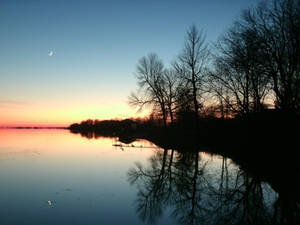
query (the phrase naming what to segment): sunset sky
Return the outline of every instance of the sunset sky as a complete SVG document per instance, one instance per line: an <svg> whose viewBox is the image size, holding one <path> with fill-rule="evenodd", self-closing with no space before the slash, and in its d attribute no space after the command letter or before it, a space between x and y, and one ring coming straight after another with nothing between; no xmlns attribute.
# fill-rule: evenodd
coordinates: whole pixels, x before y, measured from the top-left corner
<svg viewBox="0 0 300 225"><path fill-rule="evenodd" d="M135 69L139 58L152 52L157 53L167 66L178 54L183 46L185 33L189 26L194 24L207 34L207 41L212 45L240 14L242 9L255 5L258 0L211 0L207 1L195 0L109 0L105 1L87 0L78 1L64 0L35 1L31 0L0 0L0 126L32 125L43 126L65 126L88 118L99 119L134 117L143 116L127 105L127 98L131 91L136 90Z"/></svg>

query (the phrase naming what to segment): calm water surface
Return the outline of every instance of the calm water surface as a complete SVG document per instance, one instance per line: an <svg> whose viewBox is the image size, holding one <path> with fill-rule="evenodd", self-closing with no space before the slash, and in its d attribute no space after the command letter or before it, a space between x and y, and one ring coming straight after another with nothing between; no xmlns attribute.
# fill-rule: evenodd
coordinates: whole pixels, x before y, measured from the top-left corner
<svg viewBox="0 0 300 225"><path fill-rule="evenodd" d="M89 139L73 134L66 130L28 130L0 129L0 224L24 225L33 224L132 224L222 224L237 223L244 216L251 218L255 212L255 220L269 221L273 213L272 206L278 195L269 186L253 179L230 160L217 155L212 155L204 153L188 153L182 154L169 149L162 149L147 141L141 140L128 144L122 144L115 139L107 138Z"/></svg>

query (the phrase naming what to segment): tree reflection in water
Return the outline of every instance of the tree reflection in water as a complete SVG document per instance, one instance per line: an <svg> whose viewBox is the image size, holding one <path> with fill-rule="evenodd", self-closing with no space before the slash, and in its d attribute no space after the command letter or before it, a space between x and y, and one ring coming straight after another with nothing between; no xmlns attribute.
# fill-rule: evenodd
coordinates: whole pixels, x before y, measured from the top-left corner
<svg viewBox="0 0 300 225"><path fill-rule="evenodd" d="M289 217L285 212L289 209L282 202L279 195L267 184L239 168L228 159L224 157L216 161L214 156L208 157L203 157L203 154L198 152L189 152L179 153L173 150L165 150L158 151L149 159L149 163L146 167L139 163L136 163L135 167L128 171L128 179L131 185L137 186L137 198L135 202L136 211L140 218L150 224L156 224L160 219L164 213L168 212L177 224L184 224L188 225L203 224L296 224L296 217ZM294 209L292 213L297 211L299 204L295 202Z"/></svg>

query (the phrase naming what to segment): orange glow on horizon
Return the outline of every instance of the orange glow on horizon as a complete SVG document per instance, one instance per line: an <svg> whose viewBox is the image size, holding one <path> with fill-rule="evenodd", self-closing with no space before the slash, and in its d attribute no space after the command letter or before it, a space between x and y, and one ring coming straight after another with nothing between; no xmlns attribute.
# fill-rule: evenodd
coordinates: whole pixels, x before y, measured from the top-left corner
<svg viewBox="0 0 300 225"><path fill-rule="evenodd" d="M1 107L0 116L0 127L17 126L39 126L44 127L48 126L52 127L63 126L63 127L68 126L73 123L78 123L84 120L91 119L105 120L110 119L122 119L131 118L144 117L148 115L148 111L140 113L136 113L136 110L129 107L126 103L119 102L115 102L112 104L108 104L110 103L100 105L93 102L85 103L84 104L76 103L55 103L31 105L26 105L10 107Z"/></svg>
<svg viewBox="0 0 300 225"><path fill-rule="evenodd" d="M78 134L73 134L66 130L52 130L46 129L42 130L6 129L0 129L0 158L9 158L22 155L23 156L29 155L30 156L56 158L55 162L65 161L71 157L76 161L80 162L84 159L92 155L93 157L98 163L109 164L114 162L116 165L120 165L125 162L123 157L126 155L131 158L136 153L136 157L140 158L142 154L145 158L151 156L157 149L153 144L145 140L141 140L133 143L137 146L149 146L154 148L143 148L135 147L128 149L121 149L112 145L117 142L115 138L102 137L97 139L88 139ZM104 153L106 157L101 157ZM96 153L98 157L94 157ZM89 160L87 164L91 164ZM120 159L119 156L123 156Z"/></svg>

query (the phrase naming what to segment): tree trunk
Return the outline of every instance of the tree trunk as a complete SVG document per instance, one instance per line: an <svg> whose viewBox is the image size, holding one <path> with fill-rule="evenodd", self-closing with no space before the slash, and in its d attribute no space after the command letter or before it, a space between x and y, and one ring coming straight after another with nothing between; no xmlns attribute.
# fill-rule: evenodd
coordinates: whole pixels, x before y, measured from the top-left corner
<svg viewBox="0 0 300 225"><path fill-rule="evenodd" d="M193 92L193 100L195 113L195 117L196 129L198 126L198 118L199 114L198 116L199 107L197 99L197 94L196 79L194 72L193 70L192 78Z"/></svg>

